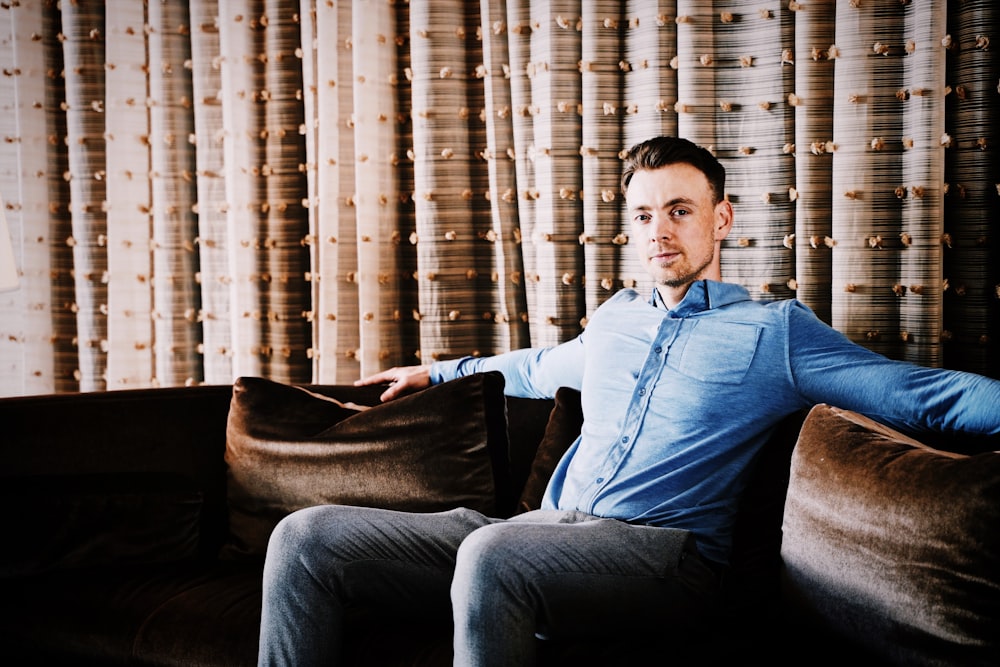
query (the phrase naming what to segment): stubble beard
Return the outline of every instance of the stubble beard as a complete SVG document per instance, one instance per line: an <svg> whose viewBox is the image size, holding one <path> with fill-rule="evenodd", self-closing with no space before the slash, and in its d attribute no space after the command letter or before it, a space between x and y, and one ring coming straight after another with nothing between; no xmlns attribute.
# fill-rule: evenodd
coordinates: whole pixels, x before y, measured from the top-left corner
<svg viewBox="0 0 1000 667"><path fill-rule="evenodd" d="M674 277L664 277L656 280L656 284L667 287L675 288L690 284L701 277L706 269L711 265L714 259L714 250L700 266L682 275Z"/></svg>

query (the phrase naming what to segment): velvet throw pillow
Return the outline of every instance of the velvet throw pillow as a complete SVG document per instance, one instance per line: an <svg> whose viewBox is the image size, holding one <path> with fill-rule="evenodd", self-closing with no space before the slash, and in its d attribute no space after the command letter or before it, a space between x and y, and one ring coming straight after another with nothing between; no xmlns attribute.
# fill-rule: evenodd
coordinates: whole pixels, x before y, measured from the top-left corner
<svg viewBox="0 0 1000 667"><path fill-rule="evenodd" d="M965 455L937 450L855 413L820 404L811 411L804 424L792 458L790 482L784 511L782 552L785 596L796 612L830 634L861 643L863 648L889 663L913 665L941 664L1000 665L1000 452Z"/></svg>
<svg viewBox="0 0 1000 667"><path fill-rule="evenodd" d="M562 386L557 390L554 404L547 422L545 431L537 449L528 477L516 508L516 513L522 513L540 508L547 485L559 461L580 434L583 422L583 417L580 391Z"/></svg>
<svg viewBox="0 0 1000 667"><path fill-rule="evenodd" d="M270 533L281 518L299 508L324 504L351 504L410 511L439 511L462 506L490 514L495 510L499 485L503 485L503 460L507 447L502 374L487 372L443 383L384 404L358 406L298 387L247 376L235 382L227 427L227 446L229 539L222 557L263 556Z"/></svg>

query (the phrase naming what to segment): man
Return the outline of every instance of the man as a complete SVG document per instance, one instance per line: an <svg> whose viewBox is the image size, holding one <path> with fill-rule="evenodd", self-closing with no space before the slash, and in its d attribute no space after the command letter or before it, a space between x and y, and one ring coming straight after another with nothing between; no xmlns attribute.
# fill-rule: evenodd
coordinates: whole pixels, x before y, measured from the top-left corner
<svg viewBox="0 0 1000 667"><path fill-rule="evenodd" d="M891 361L848 341L795 300L765 304L753 301L742 287L721 282L720 247L733 226L733 210L724 196L725 170L709 152L683 139L660 137L634 146L624 159L622 186L640 258L657 285L649 300L623 289L595 311L584 334L559 346L387 370L358 383L392 382L382 400L474 372L501 370L510 396L552 397L559 386L580 388L585 416L582 434L559 463L547 489L541 510L498 521L464 509L436 514L411 514L364 508L334 506L305 509L283 520L271 537L265 570L260 664L333 664L336 660L345 605L366 604L418 614L434 604L453 609L455 665L531 665L537 634L661 636L665 628L685 629L704 621L713 607L728 557L735 509L749 465L777 422L792 412L823 402L864 413L909 432L931 429L1000 434L1000 383L980 376Z"/></svg>

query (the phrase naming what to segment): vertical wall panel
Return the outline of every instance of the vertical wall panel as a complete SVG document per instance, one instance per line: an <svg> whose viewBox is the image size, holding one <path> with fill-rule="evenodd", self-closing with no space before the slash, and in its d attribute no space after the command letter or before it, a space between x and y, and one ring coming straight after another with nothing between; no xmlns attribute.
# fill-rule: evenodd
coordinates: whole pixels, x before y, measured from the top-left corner
<svg viewBox="0 0 1000 667"><path fill-rule="evenodd" d="M853 340L892 357L900 352L898 298L892 289L898 280L901 245L901 203L897 188L903 187L900 170L904 149L903 100L896 94L903 89L903 8L898 2L885 1L858 4L838 3L836 21L837 31L834 100L834 137L832 230L834 239L832 281L832 324Z"/></svg>
<svg viewBox="0 0 1000 667"><path fill-rule="evenodd" d="M492 297L492 255L489 241L480 234L488 228L488 210L484 226L476 217L474 169L487 169L470 138L470 123L478 123L482 104L468 89L471 81L479 81L468 68L467 49L476 49L475 34L468 33L464 2L439 3L432 6L420 3L411 7L410 41L412 58L414 189L420 303L421 357L425 362L452 357L457 353L490 354L494 327L482 315L496 310Z"/></svg>
<svg viewBox="0 0 1000 667"><path fill-rule="evenodd" d="M793 237L795 230L795 156L790 148L795 140L794 109L787 100L794 88L796 64L794 54L794 14L778 2L763 3L743 0L715 3L716 14L706 26L709 17L697 17L693 30L709 29L715 40L711 50L698 53L699 63L694 66L704 80L712 76L712 84L703 83L695 121L709 124L716 154L727 168L727 190L734 207L735 220L732 232L722 245L722 274L725 279L745 285L755 299L766 300L794 297L795 259ZM706 135L710 131L694 126L691 130ZM714 90L715 100L706 97L709 90Z"/></svg>
<svg viewBox="0 0 1000 667"><path fill-rule="evenodd" d="M580 241L584 251L584 267L585 313L592 313L597 307L621 288L620 276L623 272L625 235L621 234L620 174L621 164L623 104L622 39L624 28L622 24L621 3L617 0L584 0L582 7L582 54L580 79L583 117L581 146L583 187L581 193L582 202L583 230Z"/></svg>
<svg viewBox="0 0 1000 667"><path fill-rule="evenodd" d="M228 261L229 243L226 226L226 193L224 181L221 64L219 38L219 9L217 0L193 0L190 4L191 42L191 73L193 97L194 129L193 141L196 148L196 177L197 195L195 209L198 222L198 249L201 302L200 320L202 331L201 355L204 366L204 382L211 384L224 384L234 380L232 358L232 316L229 296L232 277Z"/></svg>
<svg viewBox="0 0 1000 667"><path fill-rule="evenodd" d="M17 160L6 160L0 166L0 204L4 221L0 229L0 243L12 242L11 266L6 264L7 252L0 254L0 270L5 277L11 272L17 277L24 262L23 229L19 192L19 186L22 156L19 146L25 140L19 127L20 117L24 116L30 132L31 121L27 117L31 115L23 106L18 94L18 52L14 34L15 16L13 11L6 9L0 12L0 66L7 75L0 79L0 136L6 143L5 153L17 154ZM22 296L16 290L0 290L0 374L19 380L0 388L0 395L17 395L23 392L24 367L27 348L24 343L27 336L21 320L15 316L24 310ZM44 124L35 119L35 132ZM18 282L24 282L26 276L18 277ZM31 59L30 52L23 57ZM39 52L35 59L41 60Z"/></svg>
<svg viewBox="0 0 1000 667"><path fill-rule="evenodd" d="M531 105L533 134L534 188L534 226L525 242L533 245L533 264L527 267L529 281L536 281L536 305L530 321L533 345L552 345L563 341L579 332L585 315L585 304L583 286L583 255L579 242L583 229L581 197L582 187L582 98L580 74L582 17L580 2L571 0L557 0L553 2L532 2L530 12L531 44L528 74L531 84Z"/></svg>
<svg viewBox="0 0 1000 667"><path fill-rule="evenodd" d="M677 134L677 115L675 108L677 100L677 0L626 0L623 19L624 24L623 93L624 97L623 122L623 147L629 147L641 141L660 135L672 136Z"/></svg>
<svg viewBox="0 0 1000 667"><path fill-rule="evenodd" d="M395 150L393 161L399 186L397 208L400 234L402 241L398 249L402 290L398 306L400 313L398 333L406 364L421 362L421 351L419 310L420 294L417 288L419 272L418 263L415 190L414 181L413 95L412 78L411 29L410 12L404 11L396 14L396 40L397 70L395 78L397 108Z"/></svg>
<svg viewBox="0 0 1000 667"><path fill-rule="evenodd" d="M795 110L795 129L794 146L796 173L795 197L796 298L808 306L825 322L830 322L831 256L831 194L833 118L833 86L834 62L830 57L829 50L835 39L835 23L836 1L823 0L800 5L795 14L795 75L794 90L787 98Z"/></svg>
<svg viewBox="0 0 1000 667"><path fill-rule="evenodd" d="M223 110L224 174L230 274L230 315L232 323L232 350L233 376L263 375L262 351L263 337L261 326L264 306L260 287L261 259L260 246L262 242L260 225L262 201L260 165L263 161L259 135L264 123L259 109L258 92L262 85L260 62L261 48L257 35L256 21L262 12L260 3L253 0L227 1L219 4L219 31Z"/></svg>
<svg viewBox="0 0 1000 667"><path fill-rule="evenodd" d="M69 278L56 278L50 250L58 245L64 256L71 252L59 236L50 236L50 218L68 221L64 207L59 215L60 200L49 198L49 183L57 183L64 192L68 187L62 177L64 171L50 155L54 149L52 136L64 136L65 131L51 126L50 119L56 118L50 107L53 89L59 91L58 98L62 100L62 89L47 76L47 54L60 52L53 37L46 39L46 18L41 0L31 0L10 5L2 13L2 48L3 70L13 74L3 77L3 117L4 161L0 168L0 192L14 249L14 261L20 275L17 289L0 295L0 378L0 395L49 393L66 387L73 377L57 375L57 349L64 349L54 331L58 300L63 286L72 287ZM75 322L68 310L62 310L71 326L75 330ZM55 205L57 214L51 215L50 203ZM50 165L57 165L53 174Z"/></svg>
<svg viewBox="0 0 1000 667"><path fill-rule="evenodd" d="M528 337L534 344L533 332L536 328L532 320L533 314L538 313L538 283L535 272L536 260L535 246L532 242L536 221L536 207L537 191L535 182L534 145L532 122L531 82L527 72L531 62L531 49L532 29L530 9L530 0L510 0L506 3L508 46L510 78L508 84L510 89L513 142L513 155L516 185L515 192L519 224L515 231L520 246L523 266L521 273L512 275L512 283L522 287L527 310L522 317L528 325Z"/></svg>
<svg viewBox="0 0 1000 667"><path fill-rule="evenodd" d="M69 165L65 177L69 182L72 235L68 242L73 250L73 272L76 296L72 306L77 319L76 344L79 362L75 373L82 391L99 391L107 388L107 303L106 204L105 97L105 38L104 3L93 0L64 4L62 8L62 30L65 67L67 144Z"/></svg>
<svg viewBox="0 0 1000 667"><path fill-rule="evenodd" d="M151 176L150 153L151 149L150 108L147 104L146 87L150 71L147 56L145 2L119 2L107 17L105 78L107 87L106 105L108 154L105 178L107 185L108 323L108 389L126 389L150 386L156 377L154 369L154 337L151 287L154 277L150 248Z"/></svg>
<svg viewBox="0 0 1000 667"><path fill-rule="evenodd" d="M48 154L45 173L47 192L48 225L43 236L35 237L45 239L49 256L49 276L51 287L52 341L55 388L59 392L80 391L77 345L76 290L74 275L74 251L70 241L73 237L70 186L65 176L69 173L69 157L65 79L59 74L65 70L64 50L60 38L62 23L61 12L51 4L44 4L42 41L45 55L45 75L47 82L44 107L46 116Z"/></svg>
<svg viewBox="0 0 1000 667"><path fill-rule="evenodd" d="M942 256L944 165L945 149L941 142L945 127L945 51L941 45L941 37L946 31L946 6L942 0L909 5L905 12L903 51L903 90L908 91L903 112L904 142L898 195L901 201L900 262L899 276L892 289L899 302L900 358L927 366L940 366L942 362L940 340L942 321Z"/></svg>
<svg viewBox="0 0 1000 667"><path fill-rule="evenodd" d="M517 174L517 143L515 139L512 83L523 77L512 70L510 59L506 2L481 1L481 29L483 41L483 74L487 143L485 155L488 162L489 198L491 205L491 239L496 259L496 287L499 293L500 310L495 318L499 326L497 348L514 349L530 346L527 318L528 312L525 294L522 284L524 272L521 238Z"/></svg>
<svg viewBox="0 0 1000 667"><path fill-rule="evenodd" d="M359 230L357 241L360 344L360 374L367 376L389 365L399 365L407 362L396 330L403 315L399 308L402 285L399 248L408 241L400 233L396 197L399 188L394 164L398 159L394 147L397 111L395 103L396 58L395 17L389 4L373 3L366 7L359 4L353 16L354 98L357 111L354 115L355 155L358 188L355 200Z"/></svg>
<svg viewBox="0 0 1000 667"><path fill-rule="evenodd" d="M190 140L194 133L191 72L190 22L186 3L149 3L149 40L150 180L152 193L153 321L155 329L155 376L158 384L165 386L191 385L202 382L201 328L199 321L201 303L198 283L197 222L194 208L196 200L196 170L195 147Z"/></svg>
<svg viewBox="0 0 1000 667"><path fill-rule="evenodd" d="M1000 52L996 45L1000 29L1000 6L992 0L949 3L948 34L942 40L948 63L947 77L946 168L947 191L944 219L944 314L945 366L987 373L1000 378L1000 230L997 223L997 212L1000 208Z"/></svg>
<svg viewBox="0 0 1000 667"><path fill-rule="evenodd" d="M316 7L316 38L314 43L316 66L316 117L306 125L317 128L315 156L316 200L311 214L315 216L314 242L316 246L313 282L318 281L315 324L318 335L319 382L340 382L359 376L361 343L359 330L357 212L354 205L356 173L355 169L354 96L353 76L354 62L351 3L318 3Z"/></svg>
<svg viewBox="0 0 1000 667"><path fill-rule="evenodd" d="M263 214L264 226L262 289L265 296L263 321L266 340L263 352L268 376L284 382L309 382L312 376L312 362L309 354L313 343L309 318L312 307L311 285L308 279L311 267L308 240L309 230L306 203L306 162L300 40L301 30L298 20L299 0L265 0L261 21L263 73L263 86L258 94L264 116L261 134L264 160L261 169L264 191Z"/></svg>

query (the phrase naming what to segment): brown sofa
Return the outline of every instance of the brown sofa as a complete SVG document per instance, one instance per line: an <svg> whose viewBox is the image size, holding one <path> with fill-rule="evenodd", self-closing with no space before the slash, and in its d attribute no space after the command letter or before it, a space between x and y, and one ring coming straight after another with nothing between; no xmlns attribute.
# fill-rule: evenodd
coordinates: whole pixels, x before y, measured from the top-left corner
<svg viewBox="0 0 1000 667"><path fill-rule="evenodd" d="M0 634L5 662L20 665L251 665L256 661L262 553L271 526L295 507L324 502L352 502L423 511L464 504L503 516L536 507L551 467L579 431L579 394L562 389L554 401L503 398L501 376L488 373L434 387L391 404L377 405L381 387L320 386L294 387L247 377L232 386L203 386L0 399L0 464L5 514ZM688 659L717 664L765 664L788 659L827 664L862 658L876 664L997 664L1000 635L1000 523L1000 466L996 440L940 439L934 450L852 413L821 405L782 422L758 461L738 519L727 601L716 622L696 631L665 628L662 637L539 641L541 662L548 665L636 665ZM447 665L451 660L447 622L382 618L377 610L358 611L350 620L349 665Z"/></svg>

